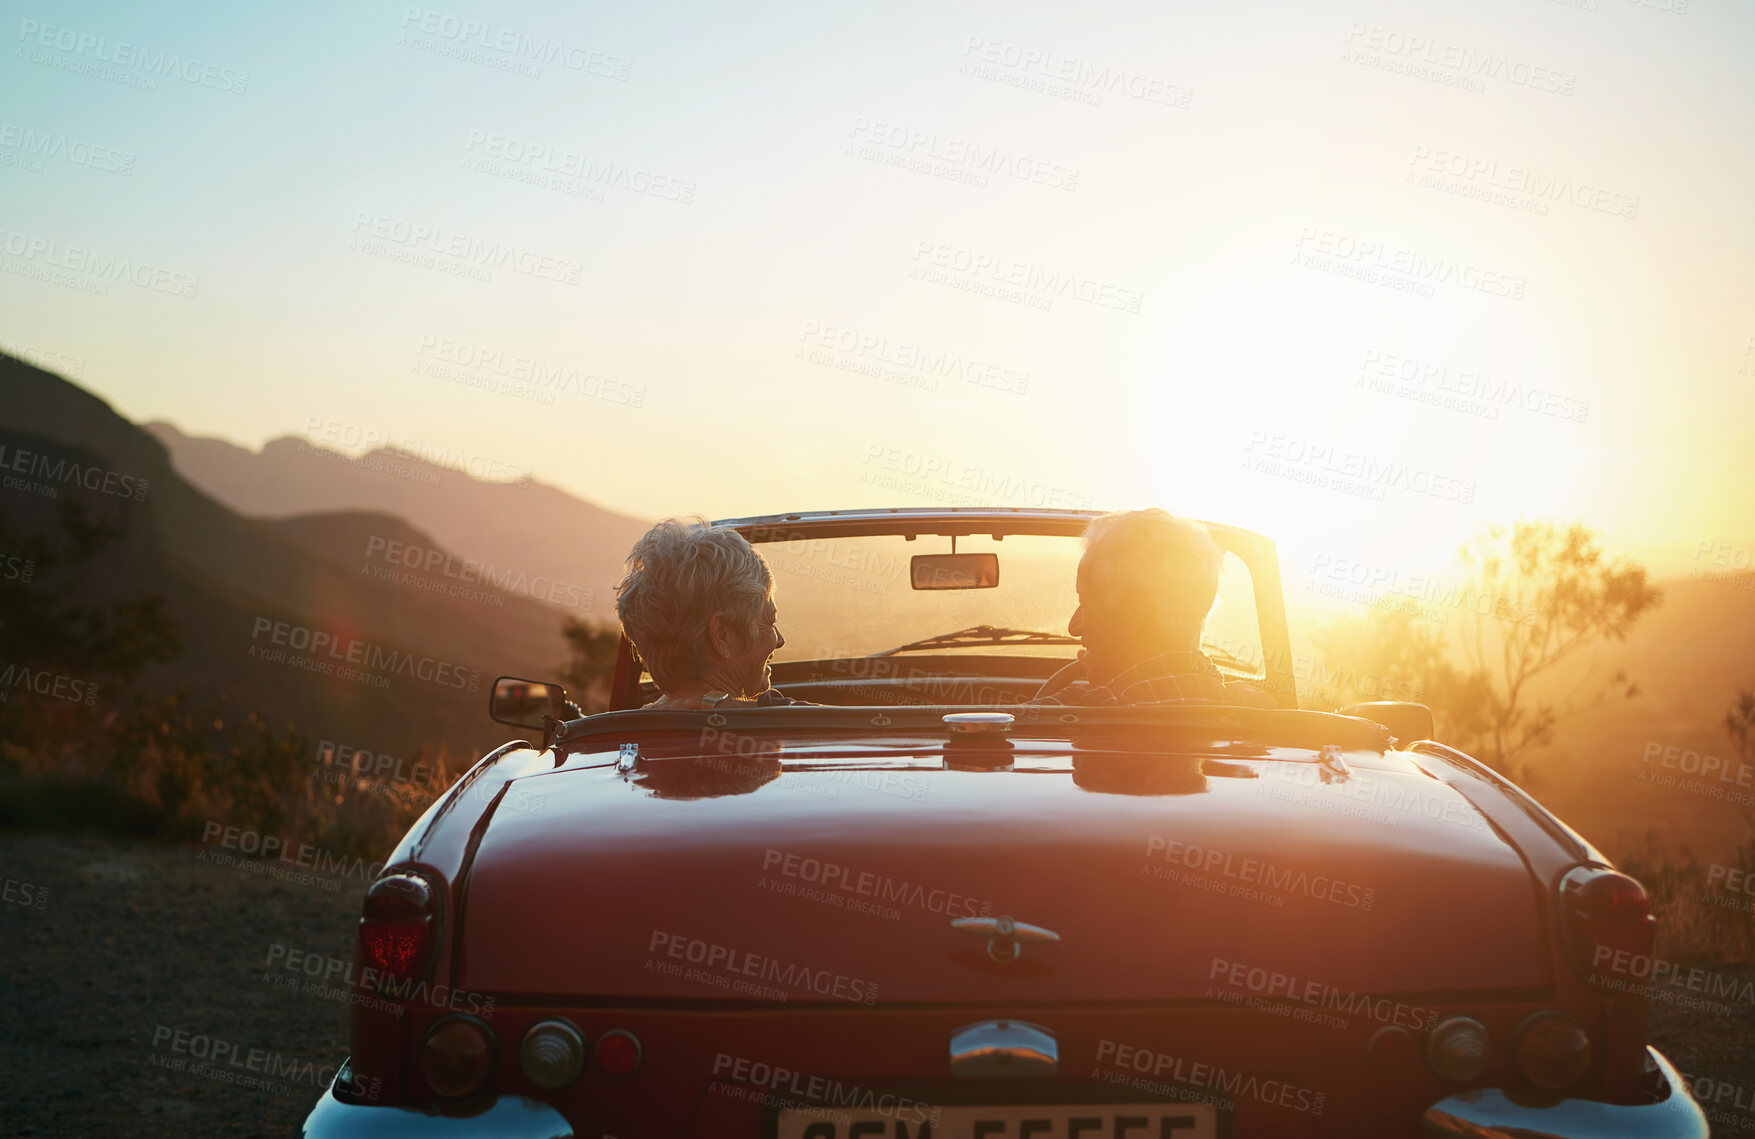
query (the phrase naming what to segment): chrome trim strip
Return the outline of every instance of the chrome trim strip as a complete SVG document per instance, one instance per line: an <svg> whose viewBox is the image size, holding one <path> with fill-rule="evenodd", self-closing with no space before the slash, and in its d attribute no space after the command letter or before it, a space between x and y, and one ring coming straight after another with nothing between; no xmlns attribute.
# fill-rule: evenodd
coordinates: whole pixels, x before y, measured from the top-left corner
<svg viewBox="0 0 1755 1139"><path fill-rule="evenodd" d="M1466 1137L1470 1139L1522 1139L1538 1135L1548 1139L1708 1139L1709 1124L1678 1073L1660 1053L1650 1047L1646 1050L1668 1092L1660 1101L1641 1105L1620 1105L1525 1092L1516 1092L1516 1103L1501 1089L1475 1089L1455 1094L1429 1107L1422 1118L1421 1134L1426 1137Z"/></svg>

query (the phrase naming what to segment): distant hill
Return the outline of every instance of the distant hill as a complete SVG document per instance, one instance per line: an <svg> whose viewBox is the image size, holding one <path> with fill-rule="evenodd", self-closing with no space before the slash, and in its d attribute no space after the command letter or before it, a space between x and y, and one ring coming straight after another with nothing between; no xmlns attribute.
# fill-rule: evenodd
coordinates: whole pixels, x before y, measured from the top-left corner
<svg viewBox="0 0 1755 1139"><path fill-rule="evenodd" d="M146 593L163 596L181 629L184 649L180 660L149 670L139 687L160 692L180 683L278 723L291 722L313 739L347 740L366 748L410 755L416 746L443 743L462 756L505 739L508 731L486 718L487 689L498 673L549 676L567 657L559 627L566 610L531 599L528 584L487 582L469 560L443 549L435 538L391 516L354 514L261 521L242 517L193 486L174 468L165 445L80 387L16 359L0 355L0 436L11 480L0 494L0 507L15 530L50 530L58 499L76 497L120 527L122 537L87 582L94 598ZM105 704L122 695L106 691Z"/></svg>
<svg viewBox="0 0 1755 1139"><path fill-rule="evenodd" d="M445 548L483 564L513 587L520 575L535 594L558 593L564 607L600 620L613 620L613 587L621 579L626 553L651 523L605 510L536 480L516 483L486 481L391 448L381 448L354 458L298 436L274 438L259 453L225 440L189 436L170 423L154 422L144 428L168 449L173 466L194 485L238 513L249 517L278 518L316 513L369 512L403 518Z"/></svg>

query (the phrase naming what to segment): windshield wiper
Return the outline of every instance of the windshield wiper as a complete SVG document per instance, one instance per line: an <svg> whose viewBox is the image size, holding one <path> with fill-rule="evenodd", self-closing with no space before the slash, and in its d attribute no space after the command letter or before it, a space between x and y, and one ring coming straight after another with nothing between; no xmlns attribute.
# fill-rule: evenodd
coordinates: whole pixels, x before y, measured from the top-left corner
<svg viewBox="0 0 1755 1139"><path fill-rule="evenodd" d="M907 643L897 647L868 655L874 657L885 657L904 652L982 643L1013 645L1080 644L1080 639L1063 634L981 625L971 627Z"/></svg>

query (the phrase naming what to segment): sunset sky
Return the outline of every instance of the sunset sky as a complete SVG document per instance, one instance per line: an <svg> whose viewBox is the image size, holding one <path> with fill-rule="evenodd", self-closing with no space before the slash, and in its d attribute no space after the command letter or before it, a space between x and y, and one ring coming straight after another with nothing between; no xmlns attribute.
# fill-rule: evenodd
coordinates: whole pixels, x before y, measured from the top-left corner
<svg viewBox="0 0 1755 1139"><path fill-rule="evenodd" d="M1413 568L1444 563L1476 519L1580 518L1661 573L1685 573L1700 542L1755 546L1755 9L1733 0L1493 0L1412 5L1362 2L1171 5L972 6L453 4L242 5L144 17L122 4L14 7L0 91L0 345L77 379L128 416L251 445L294 433L353 450L380 439L486 472L521 469L607 507L641 516L894 504L1147 505L1262 529L1296 562L1330 553Z"/></svg>

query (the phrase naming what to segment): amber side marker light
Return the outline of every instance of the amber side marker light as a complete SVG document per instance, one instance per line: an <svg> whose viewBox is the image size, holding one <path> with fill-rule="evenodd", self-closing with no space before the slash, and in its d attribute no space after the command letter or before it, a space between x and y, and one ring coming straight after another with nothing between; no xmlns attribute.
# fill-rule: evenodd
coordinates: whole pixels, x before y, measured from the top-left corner
<svg viewBox="0 0 1755 1139"><path fill-rule="evenodd" d="M607 1032L599 1039L596 1050L598 1063L602 1070L612 1076L624 1078L631 1076L639 1069L643 1058L643 1050L637 1038L625 1030L616 1029Z"/></svg>
<svg viewBox="0 0 1755 1139"><path fill-rule="evenodd" d="M1637 880L1604 867L1578 866L1569 871L1561 880L1558 891L1565 943L1574 973L1597 990L1612 992L1625 990L1644 979L1644 971L1650 969L1655 927L1645 889Z"/></svg>
<svg viewBox="0 0 1755 1139"><path fill-rule="evenodd" d="M434 941L432 922L435 901L432 889L424 879L414 874L389 874L373 883L364 900L359 930L362 959L376 988L394 997L407 986L399 984L421 976L431 957Z"/></svg>
<svg viewBox="0 0 1755 1139"><path fill-rule="evenodd" d="M423 1077L435 1093L447 1099L465 1096L481 1089L493 1071L496 1049L492 1032L484 1022L465 1014L452 1014L434 1022L427 1032L420 1055L420 1066Z"/></svg>
<svg viewBox="0 0 1755 1139"><path fill-rule="evenodd" d="M1531 1083L1546 1090L1559 1091L1568 1088L1584 1076L1592 1061L1592 1048L1589 1034L1571 1016L1554 1011L1532 1013L1514 1029L1510 1051L1515 1068Z"/></svg>

